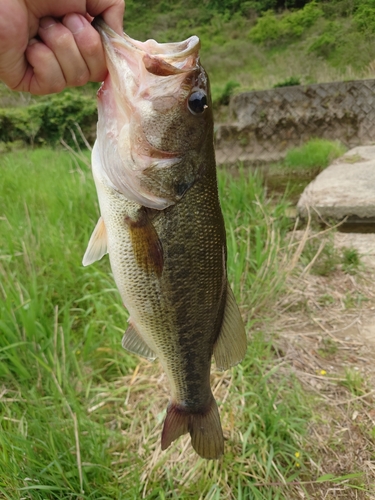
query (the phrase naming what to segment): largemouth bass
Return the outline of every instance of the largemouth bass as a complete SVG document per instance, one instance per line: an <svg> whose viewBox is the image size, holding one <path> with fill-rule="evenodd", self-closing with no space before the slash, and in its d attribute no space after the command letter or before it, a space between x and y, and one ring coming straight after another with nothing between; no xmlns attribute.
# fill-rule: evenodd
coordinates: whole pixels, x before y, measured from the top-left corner
<svg viewBox="0 0 375 500"><path fill-rule="evenodd" d="M171 396L162 432L161 445L164 450L179 436L189 432L193 448L201 456L208 459L217 458L223 453L224 441L218 409L210 387L210 371L212 354L219 369L226 369L240 362L245 354L247 342L244 326L233 294L227 281L226 264L226 236L218 195L213 138L213 120L208 78L199 61L199 39L194 36L180 43L160 44L153 40L139 42L126 35L119 36L99 18L93 22L102 37L109 73L98 93L98 119L97 138L92 155L92 166L100 207L101 215L89 242L83 261L85 266L99 259L108 252L115 281L125 306L130 313L129 324L122 341L123 347L149 359L159 358L170 384Z"/></svg>

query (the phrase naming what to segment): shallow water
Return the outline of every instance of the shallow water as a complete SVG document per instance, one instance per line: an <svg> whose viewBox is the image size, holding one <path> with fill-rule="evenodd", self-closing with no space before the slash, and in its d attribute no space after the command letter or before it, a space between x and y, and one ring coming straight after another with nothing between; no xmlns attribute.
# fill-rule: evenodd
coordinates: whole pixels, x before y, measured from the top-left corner
<svg viewBox="0 0 375 500"><path fill-rule="evenodd" d="M305 188L316 176L316 172L304 172L297 175L295 173L283 172L274 173L270 170L266 168L261 168L260 172L263 177L268 196L282 196L286 195L286 199L296 206L300 196ZM355 233L364 234L375 233L375 218L363 219L352 217L345 222L337 227L337 231L344 233ZM290 210L292 218L297 216L297 211Z"/></svg>

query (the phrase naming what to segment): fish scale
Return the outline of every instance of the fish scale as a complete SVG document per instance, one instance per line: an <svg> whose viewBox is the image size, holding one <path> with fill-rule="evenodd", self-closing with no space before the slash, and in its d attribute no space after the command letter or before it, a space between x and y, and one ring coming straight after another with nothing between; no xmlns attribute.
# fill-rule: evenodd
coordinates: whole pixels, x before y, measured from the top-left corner
<svg viewBox="0 0 375 500"><path fill-rule="evenodd" d="M244 326L232 292L227 281L225 228L218 195L213 138L213 123L208 78L199 61L199 41L196 36L178 44L162 44L134 41L125 34L121 38L100 19L94 21L103 41L109 73L98 95L98 133L92 156L93 175L97 190L101 215L90 241L83 261L84 265L91 264L108 252L113 275L124 304L130 313L129 326L124 335L122 345L130 351L150 359L158 358L167 376L172 394L163 428L161 444L164 450L182 434L190 432L193 449L203 458L217 458L223 453L224 443L218 408L210 387L211 358L213 354L218 369L225 369L241 361L245 354L247 341ZM194 110L189 109L189 98L194 102Z"/></svg>

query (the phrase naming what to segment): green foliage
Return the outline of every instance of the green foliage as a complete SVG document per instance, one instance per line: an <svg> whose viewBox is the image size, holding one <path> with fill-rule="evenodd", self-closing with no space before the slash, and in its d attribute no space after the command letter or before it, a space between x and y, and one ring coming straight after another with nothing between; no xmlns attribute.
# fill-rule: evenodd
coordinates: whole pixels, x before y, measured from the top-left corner
<svg viewBox="0 0 375 500"><path fill-rule="evenodd" d="M359 252L354 248L343 248L341 251L335 247L332 235L331 238L324 240L314 238L308 241L302 253L302 261L305 266L309 266L313 274L323 276L327 276L338 269L339 267L345 272L349 274L355 274L359 271L361 264L361 260ZM353 296L347 296L347 307L356 307L361 301L362 297L357 297L353 306ZM323 305L327 305L331 303L333 298L329 295L325 295L320 298L319 302Z"/></svg>
<svg viewBox="0 0 375 500"><path fill-rule="evenodd" d="M345 374L345 379L340 384L345 387L355 396L362 396L365 392L365 383L363 378L360 372L351 368L347 368Z"/></svg>
<svg viewBox="0 0 375 500"><path fill-rule="evenodd" d="M333 240L329 239L323 242L315 237L307 242L302 252L301 261L306 267L309 266L311 273L320 276L327 276L336 270L340 261L340 257L338 252L334 245Z"/></svg>
<svg viewBox="0 0 375 500"><path fill-rule="evenodd" d="M318 18L323 16L323 12L316 2L313 1L305 5L303 9L285 13L281 16L277 16L273 11L267 11L263 16L258 19L257 23L251 31L249 35L251 40L257 43L266 43L283 42L301 37L304 32L315 23Z"/></svg>
<svg viewBox="0 0 375 500"><path fill-rule="evenodd" d="M324 337L322 340L322 345L323 346L318 349L319 354L324 358L328 359L335 355L337 353L338 349L338 343L330 338L331 337ZM324 298L324 301L319 301L323 306L327 306L333 303L334 301L333 297L329 296L325 296L327 297L321 297Z"/></svg>
<svg viewBox="0 0 375 500"><path fill-rule="evenodd" d="M60 94L49 96L25 108L6 108L0 109L0 141L5 143L18 140L32 144L56 144L62 139L72 144L71 130L77 132L76 124L78 124L86 135L92 135L97 121L96 100L90 96L68 90Z"/></svg>
<svg viewBox="0 0 375 500"><path fill-rule="evenodd" d="M326 24L323 31L321 35L316 38L313 43L309 46L308 51L309 53L314 52L321 57L328 58L334 49L340 45L343 41L343 30L342 23L335 21L331 21Z"/></svg>
<svg viewBox="0 0 375 500"><path fill-rule="evenodd" d="M276 84L272 87L275 88L291 86L301 85L301 82L299 77L295 77L293 76Z"/></svg>
<svg viewBox="0 0 375 500"><path fill-rule="evenodd" d="M369 33L374 34L375 32L375 7L374 2L369 0L360 3L354 14L353 19L359 30L365 33Z"/></svg>
<svg viewBox="0 0 375 500"><path fill-rule="evenodd" d="M252 41L256 43L261 43L272 42L280 39L283 35L281 23L272 10L269 10L262 15L257 21L257 24L251 30L249 36Z"/></svg>
<svg viewBox="0 0 375 500"><path fill-rule="evenodd" d="M229 80L221 91L219 95L218 94L214 100L214 104L217 105L228 105L230 101L230 98L233 94L235 89L239 87L241 85L237 82L232 80Z"/></svg>
<svg viewBox="0 0 375 500"><path fill-rule="evenodd" d="M260 13L272 9L276 8L278 1L276 0L255 0L251 1L235 0L209 0L208 7L219 12L229 12L231 13L240 12L245 15L253 11L253 12Z"/></svg>
<svg viewBox="0 0 375 500"><path fill-rule="evenodd" d="M343 248L342 253L342 266L343 270L349 274L355 274L359 270L361 263L361 258L359 253L356 248Z"/></svg>
<svg viewBox="0 0 375 500"><path fill-rule="evenodd" d="M288 150L283 164L288 168L297 170L312 169L318 172L327 167L334 159L343 155L347 149L343 144L338 141L332 141L324 139L315 138L308 141L302 146Z"/></svg>

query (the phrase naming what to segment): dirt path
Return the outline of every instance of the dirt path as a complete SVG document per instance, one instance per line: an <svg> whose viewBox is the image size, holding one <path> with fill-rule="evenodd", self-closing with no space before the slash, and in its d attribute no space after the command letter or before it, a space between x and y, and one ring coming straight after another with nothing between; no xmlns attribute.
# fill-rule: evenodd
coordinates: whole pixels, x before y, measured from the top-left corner
<svg viewBox="0 0 375 500"><path fill-rule="evenodd" d="M361 255L361 267L351 275L339 268L326 276L317 276L309 272L304 273L298 278L291 278L290 291L279 303L279 317L273 326L289 366L306 389L312 396L316 418L310 425L308 439L311 443L309 452L316 458L310 466L316 467L318 474L331 474L337 476L354 475L345 480L313 485L307 489L311 499L375 499L375 234L349 234L337 233L334 237L335 249L356 248Z"/></svg>

